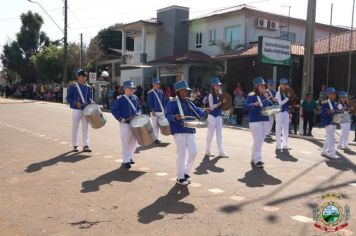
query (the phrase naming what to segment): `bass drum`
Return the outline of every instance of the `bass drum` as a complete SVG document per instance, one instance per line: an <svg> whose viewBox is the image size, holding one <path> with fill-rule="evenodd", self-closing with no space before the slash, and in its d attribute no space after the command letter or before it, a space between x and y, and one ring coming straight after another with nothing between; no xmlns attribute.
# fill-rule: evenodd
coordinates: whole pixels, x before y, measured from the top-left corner
<svg viewBox="0 0 356 236"><path fill-rule="evenodd" d="M158 125L160 129L161 134L167 136L171 135L171 132L168 119L163 115L158 118Z"/></svg>
<svg viewBox="0 0 356 236"><path fill-rule="evenodd" d="M146 115L138 115L131 120L130 125L133 132L139 144L139 145L144 146L151 145L157 138L157 137L153 129L151 124L150 117Z"/></svg>
<svg viewBox="0 0 356 236"><path fill-rule="evenodd" d="M83 111L83 115L85 116L87 120L90 124L92 128L97 129L103 127L106 123L107 121L105 117L101 111L98 105L94 103L91 103L86 106Z"/></svg>

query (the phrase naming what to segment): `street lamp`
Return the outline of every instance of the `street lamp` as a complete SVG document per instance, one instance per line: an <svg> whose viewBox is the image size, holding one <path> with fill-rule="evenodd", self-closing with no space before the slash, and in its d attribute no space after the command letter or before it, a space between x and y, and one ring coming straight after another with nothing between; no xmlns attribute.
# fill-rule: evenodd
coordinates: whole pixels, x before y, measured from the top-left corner
<svg viewBox="0 0 356 236"><path fill-rule="evenodd" d="M32 0L28 0L28 2L34 3L40 6L41 8L47 15L54 23L63 34L64 32L60 27L49 14L42 6L40 3Z"/></svg>

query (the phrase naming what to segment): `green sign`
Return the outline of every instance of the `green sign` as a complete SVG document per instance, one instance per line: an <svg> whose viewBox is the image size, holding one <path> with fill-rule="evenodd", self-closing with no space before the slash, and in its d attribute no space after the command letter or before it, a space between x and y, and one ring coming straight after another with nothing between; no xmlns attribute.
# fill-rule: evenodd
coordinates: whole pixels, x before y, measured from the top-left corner
<svg viewBox="0 0 356 236"><path fill-rule="evenodd" d="M267 64L279 65L286 66L290 66L291 62L291 42L287 40L284 40L266 37L259 37L258 50L260 62Z"/></svg>

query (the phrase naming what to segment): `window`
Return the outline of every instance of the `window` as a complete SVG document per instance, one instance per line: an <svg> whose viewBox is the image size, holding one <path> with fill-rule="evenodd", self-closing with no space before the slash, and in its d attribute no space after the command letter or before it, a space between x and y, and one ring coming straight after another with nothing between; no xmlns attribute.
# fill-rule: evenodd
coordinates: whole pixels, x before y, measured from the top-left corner
<svg viewBox="0 0 356 236"><path fill-rule="evenodd" d="M239 44L240 44L241 27L239 26L234 26L232 27L226 27L225 30L225 43L232 44L230 45L235 46Z"/></svg>
<svg viewBox="0 0 356 236"><path fill-rule="evenodd" d="M287 31L282 31L281 29L280 34L280 38L283 39L291 41L293 43L295 43L296 39L296 33L290 32L289 31L289 35Z"/></svg>
<svg viewBox="0 0 356 236"><path fill-rule="evenodd" d="M201 33L196 33L196 48L201 48L202 46L202 33L200 32Z"/></svg>
<svg viewBox="0 0 356 236"><path fill-rule="evenodd" d="M211 29L210 31L209 29L209 45L215 45L216 43L216 31L215 29Z"/></svg>

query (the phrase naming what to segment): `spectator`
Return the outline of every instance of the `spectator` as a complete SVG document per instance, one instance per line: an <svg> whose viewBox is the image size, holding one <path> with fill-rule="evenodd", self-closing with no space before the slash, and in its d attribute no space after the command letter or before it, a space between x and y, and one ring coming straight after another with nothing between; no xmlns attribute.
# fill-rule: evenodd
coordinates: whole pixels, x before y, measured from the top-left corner
<svg viewBox="0 0 356 236"><path fill-rule="evenodd" d="M244 106L246 101L241 90L233 92L235 93L236 92L234 100L234 113L236 116L237 125L242 125L243 118L244 114Z"/></svg>
<svg viewBox="0 0 356 236"><path fill-rule="evenodd" d="M242 87L240 83L241 82L237 82L237 84L235 88L233 94L235 95L233 96L241 95L239 96L244 96Z"/></svg>
<svg viewBox="0 0 356 236"><path fill-rule="evenodd" d="M314 121L315 111L317 107L317 103L313 100L312 94L308 93L305 100L302 102L301 107L302 107L301 114L301 118L303 118L303 134L304 136L309 135L307 136L312 136L312 130L314 123ZM306 132L307 125L309 126L309 130L308 135Z"/></svg>

